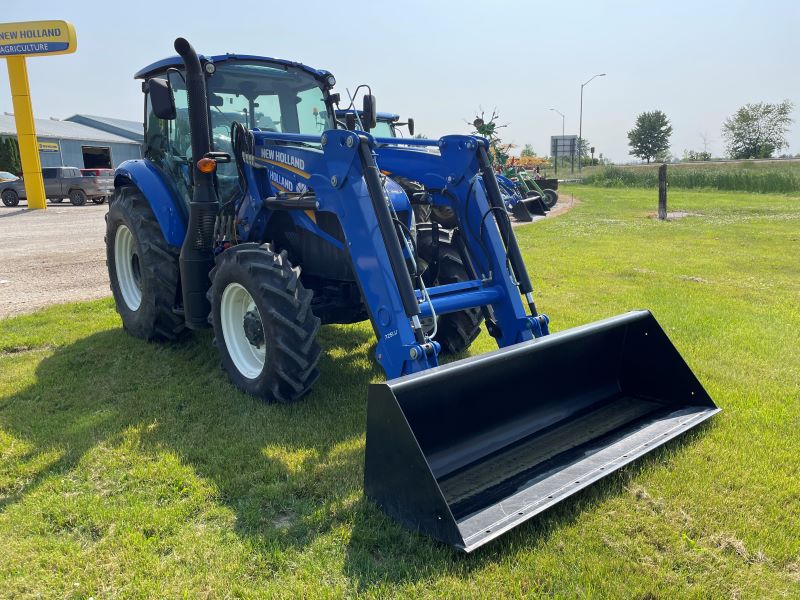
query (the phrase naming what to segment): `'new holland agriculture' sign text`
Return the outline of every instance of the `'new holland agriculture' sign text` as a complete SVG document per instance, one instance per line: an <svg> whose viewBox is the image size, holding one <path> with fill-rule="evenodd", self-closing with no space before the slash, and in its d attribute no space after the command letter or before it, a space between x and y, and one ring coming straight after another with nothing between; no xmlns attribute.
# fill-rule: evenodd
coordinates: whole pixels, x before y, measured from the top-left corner
<svg viewBox="0 0 800 600"><path fill-rule="evenodd" d="M64 54L74 52L77 46L74 26L70 23L63 21L38 21L34 22L28 22L0 24L0 57L7 56L26 56Z"/></svg>

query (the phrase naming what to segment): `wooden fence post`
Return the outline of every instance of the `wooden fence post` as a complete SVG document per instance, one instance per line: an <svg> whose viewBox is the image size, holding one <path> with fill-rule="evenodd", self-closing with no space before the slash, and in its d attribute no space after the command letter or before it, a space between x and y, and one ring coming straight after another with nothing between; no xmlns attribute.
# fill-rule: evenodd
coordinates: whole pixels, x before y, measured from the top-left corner
<svg viewBox="0 0 800 600"><path fill-rule="evenodd" d="M659 166L659 187L658 210L658 220L667 220L667 165L664 163Z"/></svg>

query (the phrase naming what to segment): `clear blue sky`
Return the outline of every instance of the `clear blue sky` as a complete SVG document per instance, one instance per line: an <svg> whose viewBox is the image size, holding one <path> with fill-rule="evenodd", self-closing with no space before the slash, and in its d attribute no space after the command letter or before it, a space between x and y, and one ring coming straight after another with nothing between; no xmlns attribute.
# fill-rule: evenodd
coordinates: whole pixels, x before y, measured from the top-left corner
<svg viewBox="0 0 800 600"><path fill-rule="evenodd" d="M465 132L477 109L497 108L507 126L502 138L520 145L531 143L538 154L549 154L549 135L561 133L561 117L547 109L554 107L565 113L567 133L577 134L580 84L596 73L609 73L584 88L584 136L601 152L617 161L629 161L626 133L640 111L662 109L673 123L672 153L702 149L701 133L707 134L713 154L723 153L720 130L723 119L746 102L791 100L800 106L800 80L797 65L800 54L800 4L793 0L750 2L733 1L648 3L631 1L555 2L443 2L409 0L405 2L232 2L69 2L8 0L2 10L2 21L65 19L77 26L78 53L28 60L35 116L64 118L77 112L141 120L142 100L139 84L131 76L138 68L172 53L172 42L177 35L186 36L201 53L241 52L288 58L333 71L344 97L344 87L369 82L381 109L415 117L418 131L430 136ZM7 76L0 76L0 111L12 111ZM790 132L790 152L800 153L800 122Z"/></svg>

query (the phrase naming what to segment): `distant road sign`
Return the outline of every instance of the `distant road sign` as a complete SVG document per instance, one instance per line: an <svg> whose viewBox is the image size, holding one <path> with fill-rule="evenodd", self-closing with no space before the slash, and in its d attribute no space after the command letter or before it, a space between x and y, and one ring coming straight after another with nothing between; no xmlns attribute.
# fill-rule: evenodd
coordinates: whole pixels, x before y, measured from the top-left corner
<svg viewBox="0 0 800 600"><path fill-rule="evenodd" d="M64 54L75 52L77 45L76 33L73 25L65 21L54 20L50 21L37 21L0 24L0 57L17 56L30 56Z"/></svg>
<svg viewBox="0 0 800 600"><path fill-rule="evenodd" d="M563 157L566 156L571 156L577 153L577 135L564 135L562 136L551 136L551 155Z"/></svg>

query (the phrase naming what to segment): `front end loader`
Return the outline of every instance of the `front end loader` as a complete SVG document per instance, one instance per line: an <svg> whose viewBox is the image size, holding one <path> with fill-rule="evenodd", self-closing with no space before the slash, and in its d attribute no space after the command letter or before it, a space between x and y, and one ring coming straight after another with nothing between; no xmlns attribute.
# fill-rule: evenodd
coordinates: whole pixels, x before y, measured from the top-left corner
<svg viewBox="0 0 800 600"><path fill-rule="evenodd" d="M113 296L127 331L152 342L176 339L196 329L212 326L222 363L233 385L268 402L293 402L313 391L321 353L316 337L321 324L369 320L376 335L375 356L388 380L369 386L364 488L366 496L404 525L469 552L712 416L718 410L650 313L642 310L550 335L547 317L536 310L531 283L488 156L487 139L457 134L436 139L374 139L375 100L368 94L361 113L365 131L337 127L335 81L331 73L284 60L242 55L199 56L185 39L175 41L176 56L154 63L137 73L145 95L145 159L123 163L115 174L115 197L108 214L107 253ZM411 200L395 178L416 182L425 190L425 202L453 213L453 227L416 222ZM484 325L500 349L439 367L440 356L466 351Z"/></svg>

